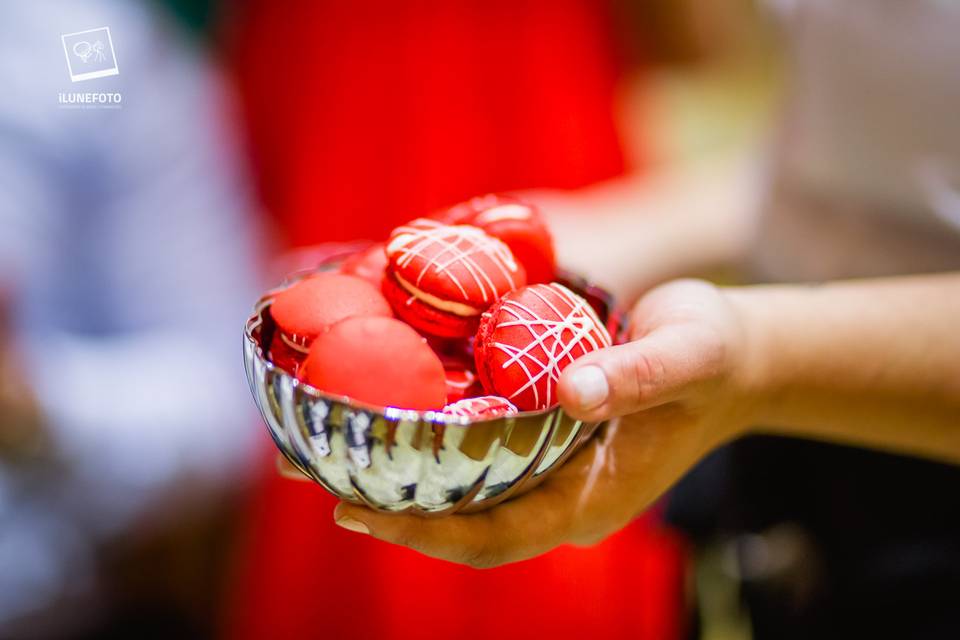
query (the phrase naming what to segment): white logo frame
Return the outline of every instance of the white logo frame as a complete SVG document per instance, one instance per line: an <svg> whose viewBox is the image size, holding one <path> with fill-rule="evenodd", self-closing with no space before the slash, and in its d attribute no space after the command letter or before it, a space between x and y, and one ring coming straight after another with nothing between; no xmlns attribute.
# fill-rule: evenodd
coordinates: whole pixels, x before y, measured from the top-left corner
<svg viewBox="0 0 960 640"><path fill-rule="evenodd" d="M70 76L72 83L98 78L119 75L118 63L109 27L105 26L66 34L61 34L61 40ZM113 62L113 66L105 69L88 72L75 73L67 45L67 38L74 36L90 33L105 31Z"/></svg>

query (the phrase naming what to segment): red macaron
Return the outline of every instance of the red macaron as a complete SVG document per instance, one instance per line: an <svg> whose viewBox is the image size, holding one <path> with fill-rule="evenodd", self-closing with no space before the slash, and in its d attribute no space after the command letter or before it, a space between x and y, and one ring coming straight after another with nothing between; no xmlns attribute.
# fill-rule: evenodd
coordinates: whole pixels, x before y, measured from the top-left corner
<svg viewBox="0 0 960 640"><path fill-rule="evenodd" d="M357 316L392 316L391 307L377 288L365 280L353 276L323 272L303 279L276 295L269 310L278 327L277 340L290 351L305 355L314 339L332 325L345 318ZM278 344L277 353L285 352Z"/></svg>
<svg viewBox="0 0 960 640"><path fill-rule="evenodd" d="M528 286L508 294L483 314L474 345L475 361L478 375L487 392L506 398L521 410L536 410L550 408L557 404L556 385L564 368L583 354L612 345L610 335L593 309L586 300L560 284L553 283Z"/></svg>
<svg viewBox="0 0 960 640"><path fill-rule="evenodd" d="M556 261L552 237L540 211L533 205L513 196L491 194L486 196L477 197L457 205L440 215L441 221L447 224L476 226L507 244L518 261L524 266L529 284L547 283L555 279Z"/></svg>
<svg viewBox="0 0 960 640"><path fill-rule="evenodd" d="M267 354L268 358L274 365L296 377L300 377L302 373L301 368L303 362L306 357L306 353L301 350L299 346L295 349L288 345L288 342L283 339L281 331L276 331L273 336L270 342Z"/></svg>
<svg viewBox="0 0 960 640"><path fill-rule="evenodd" d="M384 243L376 243L368 248L353 254L343 261L338 272L342 274L349 275L361 278L371 283L376 287L380 288L387 266L387 261Z"/></svg>
<svg viewBox="0 0 960 640"><path fill-rule="evenodd" d="M382 286L383 293L399 317L419 330L432 335L452 338L472 335L483 312L505 294L527 283L524 268L515 258L507 245L477 228L463 225L445 225L434 220L418 219L394 230L386 247L388 265Z"/></svg>
<svg viewBox="0 0 960 640"><path fill-rule="evenodd" d="M484 420L518 413L518 408L504 398L497 396L482 396L463 399L445 406L443 410L444 414L470 418L476 420Z"/></svg>
<svg viewBox="0 0 960 640"><path fill-rule="evenodd" d="M447 404L452 403L467 397L478 395L483 395L484 391L474 371L474 360L472 346L472 339L443 339L427 335L427 342L442 362L445 370L447 383Z"/></svg>
<svg viewBox="0 0 960 640"><path fill-rule="evenodd" d="M466 398L483 393L483 389L479 382L475 373L469 369L465 368L454 368L446 367L445 370L447 397L445 402L453 403Z"/></svg>
<svg viewBox="0 0 960 640"><path fill-rule="evenodd" d="M446 381L443 365L421 336L411 327L393 318L368 316L348 318L335 324L315 339L303 367L306 381L319 390L375 406L419 410L439 410L446 404Z"/></svg>

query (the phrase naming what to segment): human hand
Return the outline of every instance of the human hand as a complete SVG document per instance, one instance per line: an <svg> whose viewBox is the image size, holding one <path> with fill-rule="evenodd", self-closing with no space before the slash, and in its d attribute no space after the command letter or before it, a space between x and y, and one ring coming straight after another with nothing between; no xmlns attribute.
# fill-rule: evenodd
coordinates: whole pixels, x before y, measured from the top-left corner
<svg viewBox="0 0 960 640"><path fill-rule="evenodd" d="M758 182L752 153L732 157L722 154L713 160L668 168L664 167L640 177L618 178L576 190L530 190L516 194L539 207L546 217L553 235L559 265L613 292L621 301L630 302L660 283L694 274L710 274L740 264L747 254L755 236Z"/></svg>
<svg viewBox="0 0 960 640"><path fill-rule="evenodd" d="M491 567L532 557L565 543L592 544L621 528L653 502L701 458L720 444L739 435L750 420L751 402L743 374L743 333L737 308L719 289L699 281L678 281L653 290L634 308L630 342L586 355L566 368L557 389L565 411L588 422L613 418L595 438L535 490L485 512L435 519L377 513L360 506L341 503L334 512L340 526L420 551L427 555L475 567Z"/></svg>
<svg viewBox="0 0 960 640"><path fill-rule="evenodd" d="M567 269L606 289L623 301L635 301L639 294L685 271L688 265L678 265L678 256L690 255L695 252L667 250L681 242L675 229L677 222L676 216L666 215L660 203L652 202L646 190L634 186L632 181L572 191L548 190L531 190L516 195L536 205L546 218L553 237L558 263Z"/></svg>

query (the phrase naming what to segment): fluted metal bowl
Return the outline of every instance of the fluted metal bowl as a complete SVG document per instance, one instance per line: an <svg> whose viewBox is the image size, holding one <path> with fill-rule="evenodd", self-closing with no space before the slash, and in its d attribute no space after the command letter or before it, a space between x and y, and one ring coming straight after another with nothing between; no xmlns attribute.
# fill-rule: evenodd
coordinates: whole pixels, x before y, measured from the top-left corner
<svg viewBox="0 0 960 640"><path fill-rule="evenodd" d="M276 445L291 464L339 498L385 512L406 512L434 516L482 510L529 490L560 465L592 434L597 425L575 420L558 408L478 421L431 411L422 412L390 407L376 407L317 390L271 362L266 354L276 326L269 312L274 295L292 284L291 280L261 297L245 325L243 350L245 369L251 391ZM560 281L590 301L615 337L618 333L620 321L608 293L566 274ZM345 255L329 251L315 271L333 269Z"/></svg>

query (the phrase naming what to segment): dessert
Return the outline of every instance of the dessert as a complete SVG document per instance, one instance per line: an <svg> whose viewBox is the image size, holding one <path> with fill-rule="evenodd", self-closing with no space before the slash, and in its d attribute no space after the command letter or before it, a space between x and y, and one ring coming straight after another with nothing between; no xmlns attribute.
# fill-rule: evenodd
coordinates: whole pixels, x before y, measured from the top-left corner
<svg viewBox="0 0 960 640"><path fill-rule="evenodd" d="M610 335L586 300L558 283L531 285L507 294L483 314L474 346L477 373L486 391L506 398L521 410L536 410L550 408L556 404L556 385L563 369L577 358L589 352L612 345Z"/></svg>
<svg viewBox="0 0 960 640"><path fill-rule="evenodd" d="M512 196L490 195L474 198L451 208L440 217L446 224L472 225L482 229L488 234L499 239L509 246L517 260L525 267L528 284L551 282L555 277L556 267L552 236L538 209L532 205Z"/></svg>
<svg viewBox="0 0 960 640"><path fill-rule="evenodd" d="M447 396L446 403L452 403L478 394L482 394L483 390L479 383L475 374L470 369L454 367L445 367L446 389Z"/></svg>
<svg viewBox="0 0 960 640"><path fill-rule="evenodd" d="M385 251L385 243L377 243L362 251L356 253L347 258L340 266L340 273L355 276L368 281L378 288L380 287L386 270L387 262Z"/></svg>
<svg viewBox="0 0 960 640"><path fill-rule="evenodd" d="M391 308L378 289L368 282L357 277L332 273L318 273L302 280L277 294L271 307L271 313L278 326L280 340L290 348L301 353L307 353L314 338L333 324L345 318L355 316L392 316Z"/></svg>
<svg viewBox="0 0 960 640"><path fill-rule="evenodd" d="M482 397L466 398L443 407L443 413L456 416L479 420L489 419L518 413L518 409L506 399L498 396L480 396Z"/></svg>
<svg viewBox="0 0 960 640"><path fill-rule="evenodd" d="M270 356L275 364L296 373L314 338L335 322L351 316L392 316L391 308L378 289L368 282L357 277L330 273L318 273L302 280L277 294L271 307L271 312L278 328L270 346Z"/></svg>
<svg viewBox="0 0 960 640"><path fill-rule="evenodd" d="M563 368L589 351L611 344L598 316L610 321L610 334L620 330L619 317L608 294L571 274L560 278L584 298L557 284L528 283L524 261L545 280L554 276L552 245L535 209L513 199L492 196L473 200L448 212L452 223L420 218L394 230L386 242L375 244L331 244L304 250L296 267L330 270L263 296L246 322L243 354L246 377L275 444L288 460L342 500L361 502L377 510L436 516L482 509L524 492L568 458L594 431L557 408L556 387Z"/></svg>
<svg viewBox="0 0 960 640"><path fill-rule="evenodd" d="M440 409L446 404L446 379L442 363L426 343L425 339L409 326L398 320L386 317L369 316L348 318L333 325L315 339L303 366L305 379L311 385L327 393L349 397L357 401L378 406L420 410Z"/></svg>
<svg viewBox="0 0 960 640"><path fill-rule="evenodd" d="M481 314L505 294L527 283L525 272L506 244L475 227L463 225L447 225L422 217L394 230L386 248L388 264L382 290L398 317L422 332L442 337L466 337L474 333Z"/></svg>
<svg viewBox="0 0 960 640"><path fill-rule="evenodd" d="M268 355L270 359L276 366L289 372L296 377L300 379L301 373L300 368L306 356L299 348L295 349L288 345L281 337L281 333L279 331L274 334L272 341L269 346Z"/></svg>
<svg viewBox="0 0 960 640"><path fill-rule="evenodd" d="M472 347L472 339L443 339L431 336L425 336L428 343L444 365L447 383L447 404L452 403L464 398L484 394L483 389L473 370L474 362Z"/></svg>

